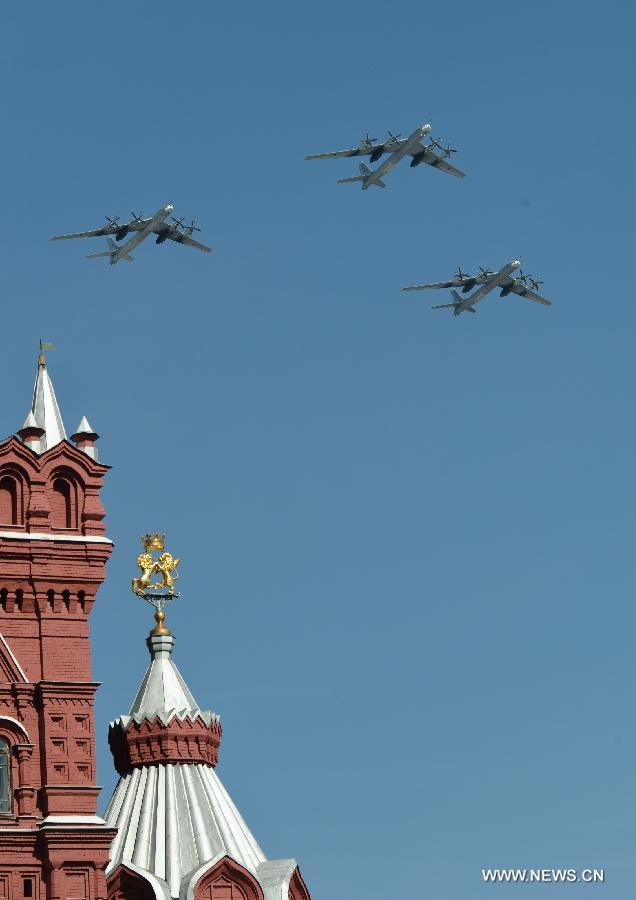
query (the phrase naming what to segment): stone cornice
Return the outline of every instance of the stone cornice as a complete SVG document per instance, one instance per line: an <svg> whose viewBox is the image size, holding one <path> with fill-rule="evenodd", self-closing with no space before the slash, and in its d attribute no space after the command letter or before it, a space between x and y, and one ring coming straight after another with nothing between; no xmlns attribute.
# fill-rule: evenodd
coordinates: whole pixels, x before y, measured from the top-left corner
<svg viewBox="0 0 636 900"><path fill-rule="evenodd" d="M95 693L102 683L90 682L69 682L47 681L39 681L36 685L36 696L43 701L54 699L67 698L85 700L89 702L93 700Z"/></svg>

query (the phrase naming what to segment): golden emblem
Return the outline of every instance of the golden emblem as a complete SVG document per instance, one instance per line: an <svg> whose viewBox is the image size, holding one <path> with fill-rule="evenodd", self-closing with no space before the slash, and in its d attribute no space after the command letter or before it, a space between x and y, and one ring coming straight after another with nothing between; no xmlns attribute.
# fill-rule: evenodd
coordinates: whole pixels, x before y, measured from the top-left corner
<svg viewBox="0 0 636 900"><path fill-rule="evenodd" d="M133 578L131 587L133 592L147 601L155 608L155 620L157 624L152 633L159 634L170 634L169 630L163 624L165 617L163 606L172 599L179 596L174 586L179 576L177 569L180 559L175 559L171 553L165 550L165 535L147 533L141 538L145 551L138 556L137 563L141 571L139 577ZM154 574L161 575L161 580L153 582L152 578ZM152 552L160 552L160 555L156 559Z"/></svg>

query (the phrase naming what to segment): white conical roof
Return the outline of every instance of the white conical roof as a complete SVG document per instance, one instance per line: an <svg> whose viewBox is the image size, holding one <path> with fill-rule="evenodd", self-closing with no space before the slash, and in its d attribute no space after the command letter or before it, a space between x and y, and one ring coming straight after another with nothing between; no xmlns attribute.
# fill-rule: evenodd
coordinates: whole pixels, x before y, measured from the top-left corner
<svg viewBox="0 0 636 900"><path fill-rule="evenodd" d="M79 424L73 433L73 435L89 434L96 434L96 433L90 424L85 416L83 416Z"/></svg>
<svg viewBox="0 0 636 900"><path fill-rule="evenodd" d="M108 826L119 830L111 846L111 858L107 871L107 875L121 863L132 864L166 882L172 897L179 898L184 879L196 869L220 855L227 855L256 875L259 864L267 859L211 766L193 763L171 764L139 766L120 779L105 816Z"/></svg>
<svg viewBox="0 0 636 900"><path fill-rule="evenodd" d="M32 411L38 426L44 429L44 434L42 438L42 449L47 451L67 437L52 383L47 371L45 359L42 354L38 361L38 368L34 387L32 407Z"/></svg>
<svg viewBox="0 0 636 900"><path fill-rule="evenodd" d="M40 428L32 410L30 410L22 426L22 430L34 428Z"/></svg>
<svg viewBox="0 0 636 900"><path fill-rule="evenodd" d="M120 717L119 721L125 728L132 719L140 723L144 718L153 721L159 717L165 724L175 715L182 719L187 717L193 721L199 716L209 725L213 718L218 721L218 715L200 709L171 657L175 639L171 634L152 634L146 639L151 656L151 662L146 672L128 715Z"/></svg>

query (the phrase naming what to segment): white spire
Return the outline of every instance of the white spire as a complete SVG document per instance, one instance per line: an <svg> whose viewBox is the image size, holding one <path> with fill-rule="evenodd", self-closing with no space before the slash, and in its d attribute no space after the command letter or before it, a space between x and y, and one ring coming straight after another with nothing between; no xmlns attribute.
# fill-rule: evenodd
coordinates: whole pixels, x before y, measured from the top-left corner
<svg viewBox="0 0 636 900"><path fill-rule="evenodd" d="M32 406L32 411L37 423L45 432L42 438L42 450L47 450L59 443L67 437L51 380L46 369L46 361L44 355L40 354L38 361L38 368L34 388Z"/></svg>

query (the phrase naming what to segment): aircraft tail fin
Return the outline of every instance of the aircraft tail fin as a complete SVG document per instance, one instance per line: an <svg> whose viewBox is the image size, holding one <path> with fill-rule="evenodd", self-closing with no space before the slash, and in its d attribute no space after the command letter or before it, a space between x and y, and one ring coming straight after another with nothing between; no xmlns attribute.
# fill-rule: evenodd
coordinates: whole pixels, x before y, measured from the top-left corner
<svg viewBox="0 0 636 900"><path fill-rule="evenodd" d="M464 302L462 298L458 293L455 289L451 290L451 295L453 299L454 303L459 304Z"/></svg>
<svg viewBox="0 0 636 900"><path fill-rule="evenodd" d="M117 251L120 249L117 244L112 238L108 237L107 240L108 249L105 251L87 255L88 260L89 259L108 257L112 266L117 260ZM132 257L128 254L125 254L122 258L132 261Z"/></svg>
<svg viewBox="0 0 636 900"><path fill-rule="evenodd" d="M373 171L362 161L359 165L359 169L361 174L365 179L372 175ZM387 187L385 183L379 179L370 183L376 187L382 188Z"/></svg>
<svg viewBox="0 0 636 900"><path fill-rule="evenodd" d="M338 180L338 183L345 183L362 182L363 189L367 188L369 177L374 173L363 161L359 165L359 170L361 174L358 176L341 179ZM386 187L385 183L378 179L377 181L372 181L370 184L382 188Z"/></svg>

